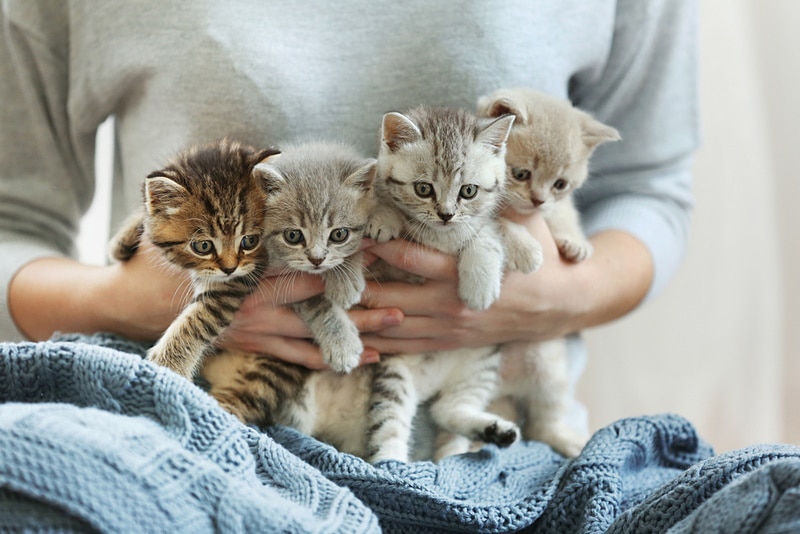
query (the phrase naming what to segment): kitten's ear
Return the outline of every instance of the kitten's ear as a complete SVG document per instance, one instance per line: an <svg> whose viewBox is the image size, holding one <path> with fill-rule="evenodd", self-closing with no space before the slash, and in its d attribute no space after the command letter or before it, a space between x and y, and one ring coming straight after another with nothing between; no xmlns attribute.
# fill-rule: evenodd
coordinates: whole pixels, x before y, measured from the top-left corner
<svg viewBox="0 0 800 534"><path fill-rule="evenodd" d="M396 112L390 112L383 115L382 126L382 139L384 144L393 152L403 145L417 141L421 139L422 135L418 127L409 119L406 116Z"/></svg>
<svg viewBox="0 0 800 534"><path fill-rule="evenodd" d="M273 193L279 190L286 183L285 179L277 169L269 163L263 161L254 167L253 174L256 178L260 179L268 193ZM267 160L277 158L278 153L267 158Z"/></svg>
<svg viewBox="0 0 800 534"><path fill-rule="evenodd" d="M591 150L603 143L621 140L621 136L615 128L608 126L586 114L583 121L582 128L582 135L584 143Z"/></svg>
<svg viewBox="0 0 800 534"><path fill-rule="evenodd" d="M145 184L145 190L146 210L151 214L158 209L175 209L180 207L184 202L189 193L185 188L161 172L161 170L148 175Z"/></svg>
<svg viewBox="0 0 800 534"><path fill-rule="evenodd" d="M372 186L376 172L377 164L377 159L371 159L365 164L344 180L344 185L356 187L360 188L366 191L370 189Z"/></svg>
<svg viewBox="0 0 800 534"><path fill-rule="evenodd" d="M478 102L478 115L484 117L494 118L506 115L513 115L516 119L517 124L526 124L528 121L528 116L524 107L508 97L488 95L480 98Z"/></svg>
<svg viewBox="0 0 800 534"><path fill-rule="evenodd" d="M496 154L504 148L510 131L515 119L514 115L505 115L489 123L477 136L477 141L485 144L491 147Z"/></svg>
<svg viewBox="0 0 800 534"><path fill-rule="evenodd" d="M281 153L278 149L272 148L267 148L269 149L264 149L257 152L251 157L251 161L254 166L261 163L266 163L273 162L279 157Z"/></svg>

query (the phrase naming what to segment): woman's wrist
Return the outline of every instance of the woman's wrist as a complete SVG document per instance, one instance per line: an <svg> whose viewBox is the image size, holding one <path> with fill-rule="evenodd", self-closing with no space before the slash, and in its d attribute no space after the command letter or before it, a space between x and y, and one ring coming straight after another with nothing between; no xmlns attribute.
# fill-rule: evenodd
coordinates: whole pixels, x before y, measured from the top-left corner
<svg viewBox="0 0 800 534"><path fill-rule="evenodd" d="M611 322L625 315L636 308L644 299L650 289L654 274L653 260L647 247L640 241L629 233L619 230L606 230L590 238L594 248L593 256L576 266L573 307L576 311L575 316L575 331Z"/></svg>

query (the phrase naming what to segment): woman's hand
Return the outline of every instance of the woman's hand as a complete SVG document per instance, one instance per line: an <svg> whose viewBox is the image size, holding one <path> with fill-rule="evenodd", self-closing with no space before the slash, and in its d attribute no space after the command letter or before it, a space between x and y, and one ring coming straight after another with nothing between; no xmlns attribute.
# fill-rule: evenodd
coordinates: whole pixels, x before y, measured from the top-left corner
<svg viewBox="0 0 800 534"><path fill-rule="evenodd" d="M369 252L400 268L426 278L426 282L418 286L397 282L369 283L362 302L367 308L398 307L406 315L402 324L364 337L364 343L384 353L422 352L469 346L482 346L518 340L540 341L555 338L617 317L633 308L647 292L652 274L652 262L644 246L628 234L614 231L605 232L592 239L596 253L589 259L577 264L564 261L560 256L542 215L525 216L511 215L517 222L525 225L542 244L545 262L539 271L527 274L509 271L504 278L501 296L490 309L480 312L466 308L458 297L457 263L454 258L405 241L390 241L370 248Z"/></svg>
<svg viewBox="0 0 800 534"><path fill-rule="evenodd" d="M273 276L264 279L257 290L246 299L232 323L224 333L218 343L222 347L268 353L280 359L315 369L327 368L319 349L310 339L311 333L297 314L285 305L304 300L322 292L324 287L320 277L301 273ZM399 325L403 320L403 315L398 309L377 309L373 310L355 310L348 313L361 332L374 332L387 327ZM373 363L379 360L379 351L366 346L362 356L362 363Z"/></svg>

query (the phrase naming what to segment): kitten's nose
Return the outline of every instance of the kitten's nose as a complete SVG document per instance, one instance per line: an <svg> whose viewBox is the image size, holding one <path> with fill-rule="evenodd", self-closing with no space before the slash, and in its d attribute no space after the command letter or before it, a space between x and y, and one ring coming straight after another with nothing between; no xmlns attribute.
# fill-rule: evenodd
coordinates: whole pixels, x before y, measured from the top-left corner
<svg viewBox="0 0 800 534"><path fill-rule="evenodd" d="M531 201L534 207L538 207L545 203L544 202L544 201L539 199L535 197L531 197Z"/></svg>
<svg viewBox="0 0 800 534"><path fill-rule="evenodd" d="M233 273L236 269L238 267L234 266L231 266L233 267L220 267L220 270L227 275L229 275Z"/></svg>
<svg viewBox="0 0 800 534"><path fill-rule="evenodd" d="M315 266L320 266L324 260L326 258L322 257L320 258L314 257L308 257L309 261Z"/></svg>
<svg viewBox="0 0 800 534"><path fill-rule="evenodd" d="M449 213L437 212L439 213L437 213L440 219L445 223L449 221L453 218L453 214Z"/></svg>

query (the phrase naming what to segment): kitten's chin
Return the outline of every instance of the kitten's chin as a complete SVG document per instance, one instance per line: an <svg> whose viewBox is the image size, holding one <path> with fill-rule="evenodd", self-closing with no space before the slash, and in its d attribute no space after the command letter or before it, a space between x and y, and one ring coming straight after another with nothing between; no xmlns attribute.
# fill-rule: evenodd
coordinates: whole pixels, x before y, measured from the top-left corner
<svg viewBox="0 0 800 534"><path fill-rule="evenodd" d="M208 282L223 282L244 276L249 272L240 268L229 274L219 271L204 272L198 273L198 279Z"/></svg>

